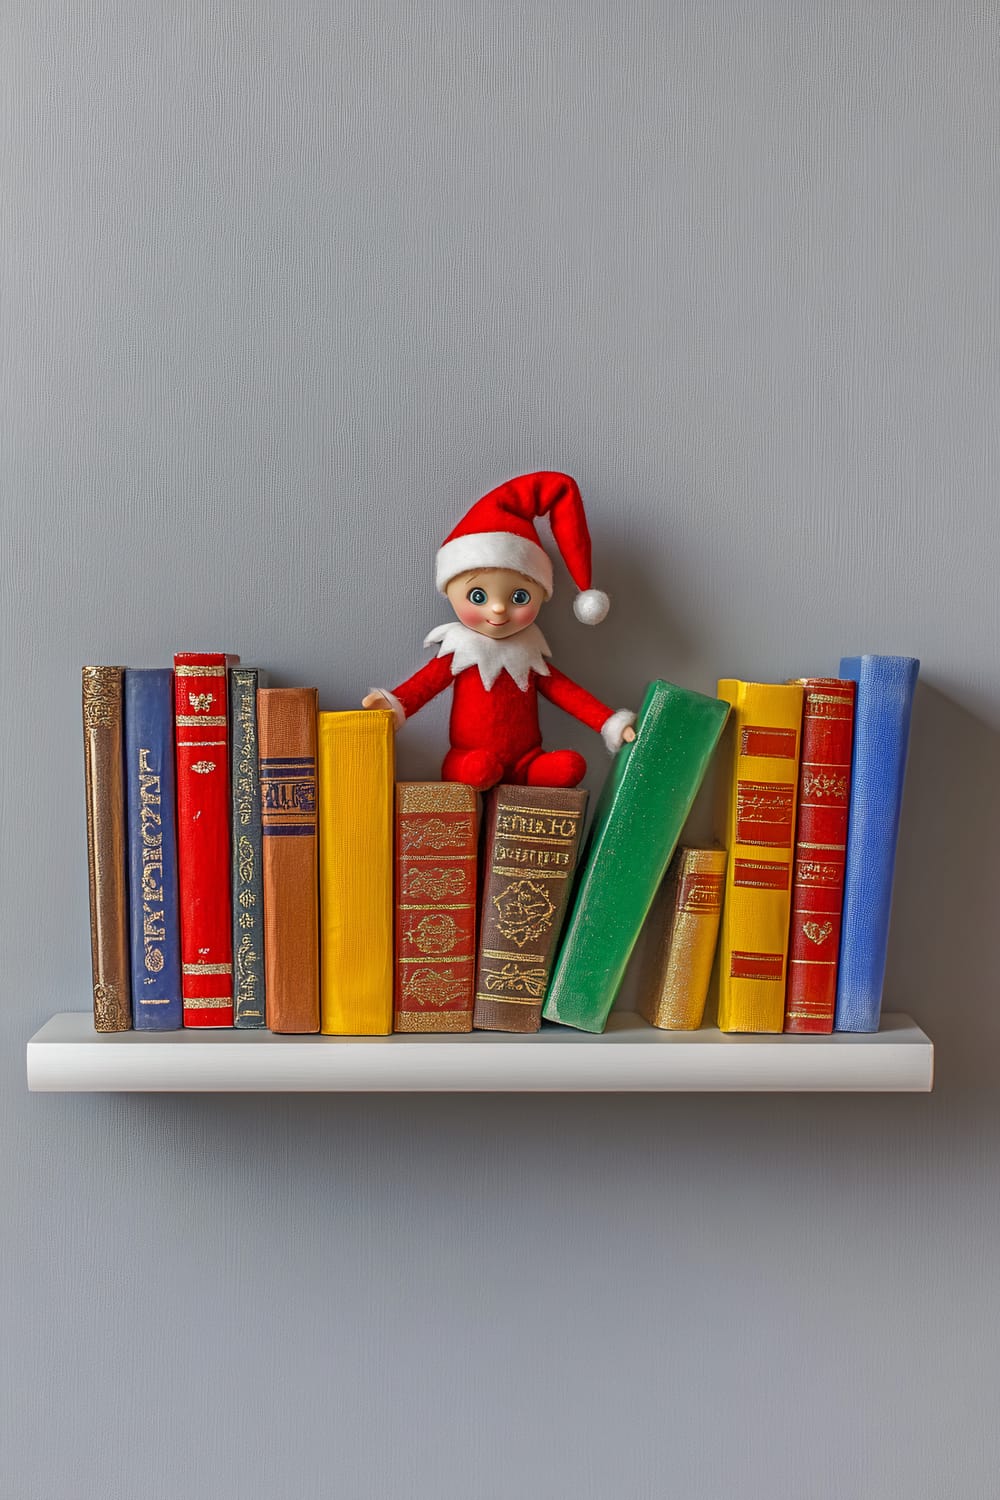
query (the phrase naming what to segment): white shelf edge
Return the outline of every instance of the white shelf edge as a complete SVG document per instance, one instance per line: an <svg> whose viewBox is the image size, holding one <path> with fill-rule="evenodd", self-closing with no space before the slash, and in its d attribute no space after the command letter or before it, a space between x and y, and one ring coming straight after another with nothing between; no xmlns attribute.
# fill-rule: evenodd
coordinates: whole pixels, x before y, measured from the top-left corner
<svg viewBox="0 0 1000 1500"><path fill-rule="evenodd" d="M602 1037L553 1026L529 1036L479 1032L463 1035L395 1035L384 1037L277 1036L265 1031L190 1030L156 1034L137 1032L96 1034L89 1012L55 1014L27 1043L27 1088L37 1092L928 1092L933 1088L933 1043L904 1013L884 1013L879 1033L824 1036L724 1035L715 1030L661 1032L631 1013L614 1013Z"/></svg>

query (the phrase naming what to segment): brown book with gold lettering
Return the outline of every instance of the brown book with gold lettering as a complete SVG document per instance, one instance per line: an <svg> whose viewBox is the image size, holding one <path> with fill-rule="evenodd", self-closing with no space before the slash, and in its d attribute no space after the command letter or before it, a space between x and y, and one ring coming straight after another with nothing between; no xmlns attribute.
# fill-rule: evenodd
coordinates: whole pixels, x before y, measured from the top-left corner
<svg viewBox="0 0 1000 1500"><path fill-rule="evenodd" d="M454 782L399 782L396 787L396 961L393 1029L397 1032L467 1032L471 1030L476 956L478 795L470 786Z"/></svg>
<svg viewBox="0 0 1000 1500"><path fill-rule="evenodd" d="M567 909L577 862L587 803L586 790L500 785L490 796L486 817L487 838L483 862L479 949L473 1022L475 1029L521 1032L537 1031L560 932Z"/></svg>
<svg viewBox="0 0 1000 1500"><path fill-rule="evenodd" d="M319 943L316 773L318 692L315 687L297 688L260 688L257 699L262 825L262 856L264 911L265 1005L267 1027L273 1032L306 1033L319 1031Z"/></svg>
<svg viewBox="0 0 1000 1500"><path fill-rule="evenodd" d="M693 1030L701 1027L717 943L727 856L725 848L689 846L678 848L665 877L666 918L661 938L655 975L642 998L639 1011L653 1026L669 1030Z"/></svg>
<svg viewBox="0 0 1000 1500"><path fill-rule="evenodd" d="M122 699L124 668L119 666L87 666L82 669L82 689L93 990L94 1027L99 1033L132 1029L126 861L125 802Z"/></svg>

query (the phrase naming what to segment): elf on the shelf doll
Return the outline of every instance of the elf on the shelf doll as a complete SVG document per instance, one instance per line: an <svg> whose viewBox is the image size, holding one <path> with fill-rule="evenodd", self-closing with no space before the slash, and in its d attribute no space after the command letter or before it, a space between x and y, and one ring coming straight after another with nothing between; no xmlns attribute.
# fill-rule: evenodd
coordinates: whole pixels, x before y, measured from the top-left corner
<svg viewBox="0 0 1000 1500"><path fill-rule="evenodd" d="M570 476L553 471L512 478L477 501L448 537L436 556L436 587L447 596L458 618L429 632L423 645L437 645L437 656L393 690L373 689L363 700L364 708L392 709L397 727L450 684L455 687L450 722L450 749L443 762L442 779L466 783L481 791L501 782L575 788L585 776L587 762L575 750L542 750L537 701L538 693L601 734L610 752L634 738L634 713L612 710L548 662L549 648L535 621L542 604L552 596L553 563L538 541L534 520L547 514L556 543L579 592L573 612L582 623L598 624L608 613L608 596L591 588L591 542L579 487Z"/></svg>

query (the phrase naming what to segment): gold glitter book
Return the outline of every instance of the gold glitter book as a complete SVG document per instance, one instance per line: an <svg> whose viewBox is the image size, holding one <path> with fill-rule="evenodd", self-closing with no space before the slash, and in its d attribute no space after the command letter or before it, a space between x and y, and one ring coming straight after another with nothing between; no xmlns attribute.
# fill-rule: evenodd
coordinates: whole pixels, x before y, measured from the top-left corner
<svg viewBox="0 0 1000 1500"><path fill-rule="evenodd" d="M650 1024L665 1030L695 1030L701 1026L718 938L727 855L723 848L690 846L678 848L666 878L666 919L653 979L642 999L641 1012Z"/></svg>

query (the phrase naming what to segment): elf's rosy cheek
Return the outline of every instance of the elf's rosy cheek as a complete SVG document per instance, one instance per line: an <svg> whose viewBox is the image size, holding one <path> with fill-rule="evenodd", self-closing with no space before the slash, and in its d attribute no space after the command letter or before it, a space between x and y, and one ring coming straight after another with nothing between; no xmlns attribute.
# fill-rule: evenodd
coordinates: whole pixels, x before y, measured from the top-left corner
<svg viewBox="0 0 1000 1500"><path fill-rule="evenodd" d="M480 607L467 600L463 599L458 601L455 605L455 610L460 621L469 626L478 624L482 612Z"/></svg>

